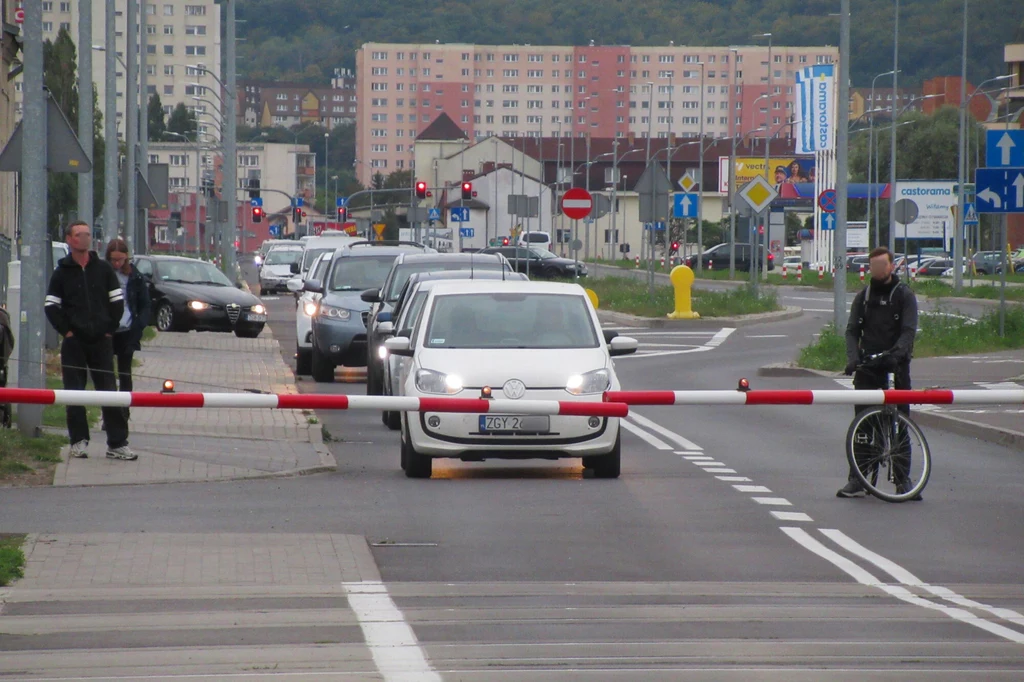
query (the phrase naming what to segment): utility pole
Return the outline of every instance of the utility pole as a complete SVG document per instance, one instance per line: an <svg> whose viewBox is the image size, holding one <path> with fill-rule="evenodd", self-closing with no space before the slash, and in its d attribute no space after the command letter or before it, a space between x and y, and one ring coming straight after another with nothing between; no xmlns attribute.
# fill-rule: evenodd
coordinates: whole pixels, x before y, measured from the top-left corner
<svg viewBox="0 0 1024 682"><path fill-rule="evenodd" d="M105 101L104 105L105 131L104 201L103 208L103 237L108 239L119 234L118 208L119 191L118 172L119 151L117 127L117 116L116 93L117 89L116 72L116 13L115 0L106 0L105 13L105 38L104 42L105 76Z"/></svg>
<svg viewBox="0 0 1024 682"><path fill-rule="evenodd" d="M124 200L124 235L130 250L134 252L137 241L136 227L138 211L137 211L138 125L138 98L137 85L138 77L137 70L138 66L137 15L138 5L132 0L127 1L125 40L127 44L126 49L125 117L126 125L126 159L124 171L126 175L126 194Z"/></svg>
<svg viewBox="0 0 1024 682"><path fill-rule="evenodd" d="M94 161L94 117L92 69L92 0L79 0L80 23L79 28L79 61L78 78L79 92L78 137L86 156L90 161ZM93 227L94 219L93 211L94 177L92 171L78 174L78 218Z"/></svg>
<svg viewBox="0 0 1024 682"><path fill-rule="evenodd" d="M958 208L954 223L953 240L953 283L954 291L959 291L963 284L963 276L962 272L964 223L966 168L967 105L968 101L966 84L968 40L968 0L963 1L963 27L961 65L961 92L959 125L958 168ZM895 137L895 120L893 133Z"/></svg>
<svg viewBox="0 0 1024 682"><path fill-rule="evenodd" d="M837 166L836 193L837 197L835 230L833 243L834 277L834 323L836 332L841 334L846 326L847 315L846 304L846 263L848 182L849 152L848 147L849 123L850 24L850 0L840 0L840 49L839 62L836 142Z"/></svg>
<svg viewBox="0 0 1024 682"><path fill-rule="evenodd" d="M895 252L896 236L896 228L895 205L898 199L896 192L897 173L896 168L896 151L898 88L899 27L900 9L900 0L895 0L894 36L893 70L892 87L892 111L890 149L890 189L889 212L889 236L888 243L890 252ZM958 267L954 267L954 279L956 279Z"/></svg>
<svg viewBox="0 0 1024 682"><path fill-rule="evenodd" d="M222 262L230 277L234 277L236 263L234 242L237 224L237 192L238 188L237 167L237 126L235 108L237 104L236 95L236 0L224 0L226 15L226 91L223 95L223 112L227 120L222 122L224 133L225 160L222 196L227 202L227 220L226 229L221 234Z"/></svg>
<svg viewBox="0 0 1024 682"><path fill-rule="evenodd" d="M147 184L149 180L148 167L149 163L148 150L148 82L147 45L148 41L147 30L148 24L146 7L143 2L141 17L139 21L139 62L140 66L138 107L139 115L139 146L138 165L141 176ZM136 244L136 253L149 253L148 208L141 210L133 207L141 223Z"/></svg>
<svg viewBox="0 0 1024 682"><path fill-rule="evenodd" d="M47 275L45 251L48 247L46 230L47 212L46 124L48 97L44 90L41 3L25 3L23 55L23 84L21 218L21 317L19 335L19 388L43 388L44 306L44 281ZM36 436L41 424L42 406L22 404L18 406L18 429L25 435Z"/></svg>

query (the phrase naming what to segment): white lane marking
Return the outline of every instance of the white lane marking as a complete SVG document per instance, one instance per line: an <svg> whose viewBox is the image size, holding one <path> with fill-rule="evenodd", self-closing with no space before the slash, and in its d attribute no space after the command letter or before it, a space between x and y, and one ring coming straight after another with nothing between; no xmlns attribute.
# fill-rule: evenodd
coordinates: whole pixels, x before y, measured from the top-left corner
<svg viewBox="0 0 1024 682"><path fill-rule="evenodd" d="M781 521L802 522L812 522L813 520L808 514L799 512L771 511L771 515L775 518Z"/></svg>
<svg viewBox="0 0 1024 682"><path fill-rule="evenodd" d="M984 610L1019 626L1024 626L1024 615L1014 610L989 605L966 598L947 588L926 583L906 569L887 558L865 547L837 529L820 529L821 533L846 550L868 561L887 573L902 584L919 587L934 595L961 606Z"/></svg>
<svg viewBox="0 0 1024 682"><path fill-rule="evenodd" d="M751 499L757 503L762 505L775 506L792 506L792 503L785 498L773 497L752 497Z"/></svg>
<svg viewBox="0 0 1024 682"><path fill-rule="evenodd" d="M699 461L703 460L710 461L713 459L711 456L703 455L687 455L682 458L689 461Z"/></svg>
<svg viewBox="0 0 1024 682"><path fill-rule="evenodd" d="M698 466L705 467L721 467L725 466L725 462L709 461L693 461L692 463Z"/></svg>
<svg viewBox="0 0 1024 682"><path fill-rule="evenodd" d="M722 474L735 474L738 472L734 469L728 468L709 468L704 470L709 473Z"/></svg>
<svg viewBox="0 0 1024 682"><path fill-rule="evenodd" d="M349 604L356 617L364 636L365 642L383 679L390 682L406 681L441 682L441 676L432 669L412 629L388 593L386 586L381 581L343 582Z"/></svg>
<svg viewBox="0 0 1024 682"><path fill-rule="evenodd" d="M631 423L625 419L620 420L621 427L640 438L657 449L662 450L673 450L672 446L657 438Z"/></svg>
<svg viewBox="0 0 1024 682"><path fill-rule="evenodd" d="M766 334L764 335L747 335L746 338L751 339L763 339L784 338L788 338L788 335L784 334Z"/></svg>
<svg viewBox="0 0 1024 682"><path fill-rule="evenodd" d="M949 607L915 596L904 587L884 584L869 572L843 556L826 547L803 529L792 527L779 528L800 545L843 570L861 584L877 588L894 597L915 605L939 611L952 618L992 633L1016 643L1024 643L1024 634L980 618L962 609Z"/></svg>
<svg viewBox="0 0 1024 682"><path fill-rule="evenodd" d="M850 390L854 390L853 378L847 377L840 378L835 378L834 381L842 387Z"/></svg>
<svg viewBox="0 0 1024 682"><path fill-rule="evenodd" d="M638 358L659 357L695 353L708 352L713 350L725 342L732 333L736 331L734 328L723 328L702 345L697 346L680 350L669 350L645 352L641 351L634 354L620 357L616 360L626 360L630 358Z"/></svg>
<svg viewBox="0 0 1024 682"><path fill-rule="evenodd" d="M819 309L803 308L803 312L808 312L829 313L833 313L834 309L831 308L827 309Z"/></svg>
<svg viewBox="0 0 1024 682"><path fill-rule="evenodd" d="M682 436L635 412L631 412L629 418L638 424L656 433L670 441L676 443L676 448L670 449L681 449L699 452L703 452L703 448Z"/></svg>
<svg viewBox="0 0 1024 682"><path fill-rule="evenodd" d="M703 455L702 451L694 451L678 450L673 452L675 454L684 456L689 455Z"/></svg>
<svg viewBox="0 0 1024 682"><path fill-rule="evenodd" d="M724 343L732 333L736 332L736 328L723 328L713 336L711 340L707 342L706 346L713 347L717 347Z"/></svg>
<svg viewBox="0 0 1024 682"><path fill-rule="evenodd" d="M711 337L716 333L707 329L707 331L651 331L630 333L629 337L643 337L647 336L670 337Z"/></svg>
<svg viewBox="0 0 1024 682"><path fill-rule="evenodd" d="M977 385L984 389L991 390L1019 390L1023 387L1015 382L1006 381L1002 382L976 382Z"/></svg>
<svg viewBox="0 0 1024 682"><path fill-rule="evenodd" d="M753 480L748 477L744 476L724 476L720 475L715 477L717 479L722 481L731 482L749 482Z"/></svg>
<svg viewBox="0 0 1024 682"><path fill-rule="evenodd" d="M740 492L747 493L771 493L772 491L768 487L760 485L734 485L733 488Z"/></svg>

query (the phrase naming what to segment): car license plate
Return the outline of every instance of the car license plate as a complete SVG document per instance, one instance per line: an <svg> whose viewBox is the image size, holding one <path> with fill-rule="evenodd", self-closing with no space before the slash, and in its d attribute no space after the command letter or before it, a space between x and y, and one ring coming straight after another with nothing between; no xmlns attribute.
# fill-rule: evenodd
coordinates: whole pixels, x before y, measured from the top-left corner
<svg viewBox="0 0 1024 682"><path fill-rule="evenodd" d="M487 415L486 415L479 415L479 431L485 433L548 433L550 429L549 417L544 415L538 416Z"/></svg>
<svg viewBox="0 0 1024 682"><path fill-rule="evenodd" d="M250 322L266 322L267 319L266 315L262 314L248 313L246 319Z"/></svg>

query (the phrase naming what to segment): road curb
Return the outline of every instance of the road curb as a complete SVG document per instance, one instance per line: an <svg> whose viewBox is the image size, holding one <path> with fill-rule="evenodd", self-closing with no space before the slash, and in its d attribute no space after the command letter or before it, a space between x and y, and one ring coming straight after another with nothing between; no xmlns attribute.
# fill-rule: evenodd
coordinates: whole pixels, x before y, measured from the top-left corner
<svg viewBox="0 0 1024 682"><path fill-rule="evenodd" d="M323 428L322 423L319 423L320 429L315 429L310 431L310 442L320 457L321 461L321 467L327 471L337 471L337 461L333 454L323 440Z"/></svg>
<svg viewBox="0 0 1024 682"><path fill-rule="evenodd" d="M803 315L803 310L796 306L787 306L784 310L736 317L712 317L689 320L676 320L665 318L642 317L614 311L598 310L598 317L601 322L626 327L661 328L674 329L718 329L724 326L736 328L794 319Z"/></svg>
<svg viewBox="0 0 1024 682"><path fill-rule="evenodd" d="M649 271L642 269L629 269L599 264L588 264L592 276L599 278L611 276L620 276L625 278L646 280ZM697 278L693 285L693 289L704 290L716 290L716 286L728 288L742 288L750 283L746 280L741 281L735 280L708 280ZM657 270L654 274L655 280L665 285L671 285L668 273Z"/></svg>
<svg viewBox="0 0 1024 682"><path fill-rule="evenodd" d="M787 363L782 364L774 364L761 367L757 370L757 376L768 378L819 377L833 379L843 376L839 373L800 367Z"/></svg>

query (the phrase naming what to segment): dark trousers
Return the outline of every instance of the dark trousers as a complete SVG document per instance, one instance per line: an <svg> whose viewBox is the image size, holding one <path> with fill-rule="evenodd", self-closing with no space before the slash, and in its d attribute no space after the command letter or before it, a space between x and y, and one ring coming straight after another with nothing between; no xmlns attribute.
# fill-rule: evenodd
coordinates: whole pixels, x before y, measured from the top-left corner
<svg viewBox="0 0 1024 682"><path fill-rule="evenodd" d="M97 391L117 391L113 365L113 340L105 337L95 341L85 341L73 336L62 341L61 352L63 384L66 390L84 390L90 376ZM115 448L127 444L128 426L122 407L104 407L102 413L107 435L108 447ZM85 406L67 406L66 411L69 436L71 443L89 440L89 427Z"/></svg>
<svg viewBox="0 0 1024 682"><path fill-rule="evenodd" d="M859 370L854 375L853 381L855 390L878 390L892 388L903 390L908 390L912 389L909 363L897 368L894 374L894 386L888 386L887 372L883 370ZM859 416L862 412L877 406L871 405L856 405L854 414ZM910 412L910 405L898 405L896 410L908 416ZM851 481L858 480L851 466L848 476ZM909 459L906 465L909 469Z"/></svg>
<svg viewBox="0 0 1024 682"><path fill-rule="evenodd" d="M130 341L131 332L125 331L116 333L113 337L113 354L116 361L117 389L122 392L129 392L133 391L132 368L132 363L135 350Z"/></svg>

